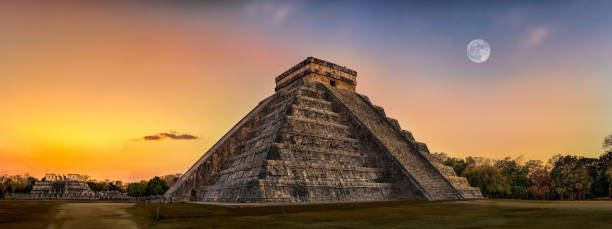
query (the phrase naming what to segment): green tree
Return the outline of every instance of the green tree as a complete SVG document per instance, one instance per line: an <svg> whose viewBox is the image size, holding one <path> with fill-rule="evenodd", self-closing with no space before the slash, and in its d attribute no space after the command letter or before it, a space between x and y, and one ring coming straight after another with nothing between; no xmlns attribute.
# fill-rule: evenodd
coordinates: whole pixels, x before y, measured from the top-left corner
<svg viewBox="0 0 612 229"><path fill-rule="evenodd" d="M106 184L104 182L100 182L93 180L91 180L87 182L87 184L92 191L107 191L106 188Z"/></svg>
<svg viewBox="0 0 612 229"><path fill-rule="evenodd" d="M552 188L559 196L559 198L564 199L567 197L572 200L577 199L582 199L586 197L590 190L593 182L593 179L589 173L588 164L591 161L575 156L571 156L563 156L556 160L553 168L551 171L551 184Z"/></svg>
<svg viewBox="0 0 612 229"><path fill-rule="evenodd" d="M511 184L509 180L502 174L499 168L493 166L487 165L482 165L478 166L471 166L463 172L471 186L479 187L483 195L487 197L502 197L511 194Z"/></svg>
<svg viewBox="0 0 612 229"><path fill-rule="evenodd" d="M549 199L548 195L551 189L551 183L550 172L548 167L543 165L543 162L538 160L529 160L525 165L529 172L528 176L529 180L529 184L527 188L527 194L529 198L540 199Z"/></svg>
<svg viewBox="0 0 612 229"><path fill-rule="evenodd" d="M605 137L603 142L602 147L604 150L604 151L608 152L612 152L612 134Z"/></svg>
<svg viewBox="0 0 612 229"><path fill-rule="evenodd" d="M147 183L146 181L142 181L137 183L132 183L128 184L127 190L127 194L130 196L135 197L139 197L146 196L147 194Z"/></svg>
<svg viewBox="0 0 612 229"><path fill-rule="evenodd" d="M34 185L37 181L37 179L26 174L26 175L21 176L23 175L6 176L2 178L2 188L4 193L9 193L7 192L16 193L29 193L32 189Z"/></svg>
<svg viewBox="0 0 612 229"><path fill-rule="evenodd" d="M146 188L146 191L148 195L163 195L169 188L165 181L160 178L156 176L150 180L149 181Z"/></svg>
<svg viewBox="0 0 612 229"><path fill-rule="evenodd" d="M124 192L120 186L113 182L108 182L106 186L106 189L109 191L115 191Z"/></svg>
<svg viewBox="0 0 612 229"><path fill-rule="evenodd" d="M0 176L0 199L2 199L3 198L5 193L6 193L5 178L4 176Z"/></svg>
<svg viewBox="0 0 612 229"><path fill-rule="evenodd" d="M598 176L595 182L599 185L596 186L598 193L597 197L602 197L606 196L612 198L612 150L599 157L597 164Z"/></svg>
<svg viewBox="0 0 612 229"><path fill-rule="evenodd" d="M612 198L612 165L607 168L606 173L608 180L609 187L608 188L608 197Z"/></svg>
<svg viewBox="0 0 612 229"><path fill-rule="evenodd" d="M495 164L496 167L501 169L501 173L510 183L510 193L502 197L521 198L525 198L527 195L527 187L529 184L529 180L528 176L529 170L527 166L520 166L515 160L511 160L508 156L503 160L497 161Z"/></svg>
<svg viewBox="0 0 612 229"><path fill-rule="evenodd" d="M462 175L464 170L467 168L468 164L465 159L460 159L449 157L444 163L444 165L452 167L455 172L458 176L461 176Z"/></svg>

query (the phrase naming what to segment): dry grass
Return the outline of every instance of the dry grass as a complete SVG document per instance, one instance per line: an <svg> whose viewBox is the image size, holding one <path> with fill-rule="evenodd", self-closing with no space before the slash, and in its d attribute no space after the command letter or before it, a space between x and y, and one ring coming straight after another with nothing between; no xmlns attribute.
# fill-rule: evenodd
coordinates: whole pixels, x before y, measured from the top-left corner
<svg viewBox="0 0 612 229"><path fill-rule="evenodd" d="M233 208L194 204L162 204L138 205L130 211L137 217L137 222L145 228L582 228L612 228L612 202L574 202L494 200L483 201L435 202L386 202L351 204L329 204L315 205ZM159 206L159 219L156 213Z"/></svg>
<svg viewBox="0 0 612 229"><path fill-rule="evenodd" d="M53 219L55 215L55 211L57 206L63 202L56 201L0 201L0 228L6 229L17 228L46 228Z"/></svg>
<svg viewBox="0 0 612 229"><path fill-rule="evenodd" d="M143 228L581 228L612 228L612 201L532 201L510 200L483 200L481 201L429 202L408 201L338 204L251 207L235 208L196 204L137 204L127 209L130 214L125 214L125 219L133 221ZM0 228L45 228L56 218L55 213L70 201L0 201ZM93 209L86 217L98 217L100 222L108 222L112 219L117 218L116 214L101 214L104 213ZM91 202L92 209L98 208L107 203ZM70 216L65 221L75 221ZM82 204L78 206L90 206ZM159 207L159 218L157 213Z"/></svg>

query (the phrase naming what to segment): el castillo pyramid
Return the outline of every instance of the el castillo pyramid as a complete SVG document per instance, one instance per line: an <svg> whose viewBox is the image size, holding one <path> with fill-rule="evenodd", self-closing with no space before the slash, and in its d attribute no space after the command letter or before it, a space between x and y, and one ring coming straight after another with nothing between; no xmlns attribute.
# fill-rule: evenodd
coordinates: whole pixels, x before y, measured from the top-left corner
<svg viewBox="0 0 612 229"><path fill-rule="evenodd" d="M415 140L409 131L401 129L398 121L385 115L384 109L371 103L368 97L355 92L357 71L315 58L310 57L276 77L275 93L262 101L201 157L167 192L164 197L169 201L224 202L322 202L414 199L425 200L453 200L483 198L478 188L470 186L465 178L457 176L452 168L445 166L430 154L426 145Z"/></svg>

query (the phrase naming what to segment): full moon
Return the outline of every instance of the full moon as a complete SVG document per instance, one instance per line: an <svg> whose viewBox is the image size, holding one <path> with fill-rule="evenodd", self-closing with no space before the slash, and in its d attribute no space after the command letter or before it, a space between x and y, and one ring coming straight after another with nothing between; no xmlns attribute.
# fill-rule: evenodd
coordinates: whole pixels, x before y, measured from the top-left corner
<svg viewBox="0 0 612 229"><path fill-rule="evenodd" d="M486 61L490 56L491 50L489 44L485 41L481 39L476 39L469 42L469 43L467 47L467 55L470 60L475 63L482 63Z"/></svg>

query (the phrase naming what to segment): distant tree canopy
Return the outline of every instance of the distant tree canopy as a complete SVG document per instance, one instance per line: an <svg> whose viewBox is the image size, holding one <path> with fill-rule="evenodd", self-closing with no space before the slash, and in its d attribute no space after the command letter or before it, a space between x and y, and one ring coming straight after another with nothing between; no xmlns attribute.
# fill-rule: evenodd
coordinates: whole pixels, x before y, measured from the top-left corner
<svg viewBox="0 0 612 229"><path fill-rule="evenodd" d="M149 195L163 195L168 189L169 188L165 181L160 178L156 176L157 177L152 178L147 184L147 188L146 188L148 196Z"/></svg>
<svg viewBox="0 0 612 229"><path fill-rule="evenodd" d="M3 176L0 177L0 197L3 197L5 193L29 193L32 189L34 185L38 180L37 179L26 174L26 175Z"/></svg>
<svg viewBox="0 0 612 229"><path fill-rule="evenodd" d="M465 170L463 174L468 180L469 184L473 186L479 187L482 193L486 197L503 197L509 194L511 190L511 183L509 179L503 175L500 169L496 167L488 165L480 165L478 166L472 166Z"/></svg>
<svg viewBox="0 0 612 229"><path fill-rule="evenodd" d="M146 196L147 194L147 183L146 181L142 181L138 183L132 183L128 184L127 189L127 193L129 196L138 197Z"/></svg>
<svg viewBox="0 0 612 229"><path fill-rule="evenodd" d="M117 191L124 192L127 191L123 189L123 184L119 181L111 181L107 180L103 181L89 180L88 179L87 184L93 192L94 191Z"/></svg>
<svg viewBox="0 0 612 229"><path fill-rule="evenodd" d="M605 137L603 142L602 147L605 151L610 152L612 151L612 134Z"/></svg>
<svg viewBox="0 0 612 229"><path fill-rule="evenodd" d="M448 166L452 167L457 175L461 175L467 167L469 163L462 159L450 158L450 157L443 163L447 166Z"/></svg>
<svg viewBox="0 0 612 229"><path fill-rule="evenodd" d="M556 192L560 199L564 199L568 198L573 200L576 199L584 199L590 192L594 179L589 172L589 170L592 165L592 160L575 156L571 156L567 155L560 158L556 161L552 170L551 171L551 188Z"/></svg>
<svg viewBox="0 0 612 229"><path fill-rule="evenodd" d="M130 183L127 187L127 194L130 196L137 197L157 195L163 195L169 188L166 182L161 178L156 176L148 181L141 181L137 183Z"/></svg>
<svg viewBox="0 0 612 229"><path fill-rule="evenodd" d="M572 200L607 197L612 199L612 152L608 152L597 158L583 158L585 157L555 155L549 162L550 166L538 160L531 160L521 164L515 160L508 158L490 163L478 163L470 157L464 159L448 158L444 164L453 167L457 174L466 177L471 186L479 187L484 196L491 198L543 199L568 199Z"/></svg>

